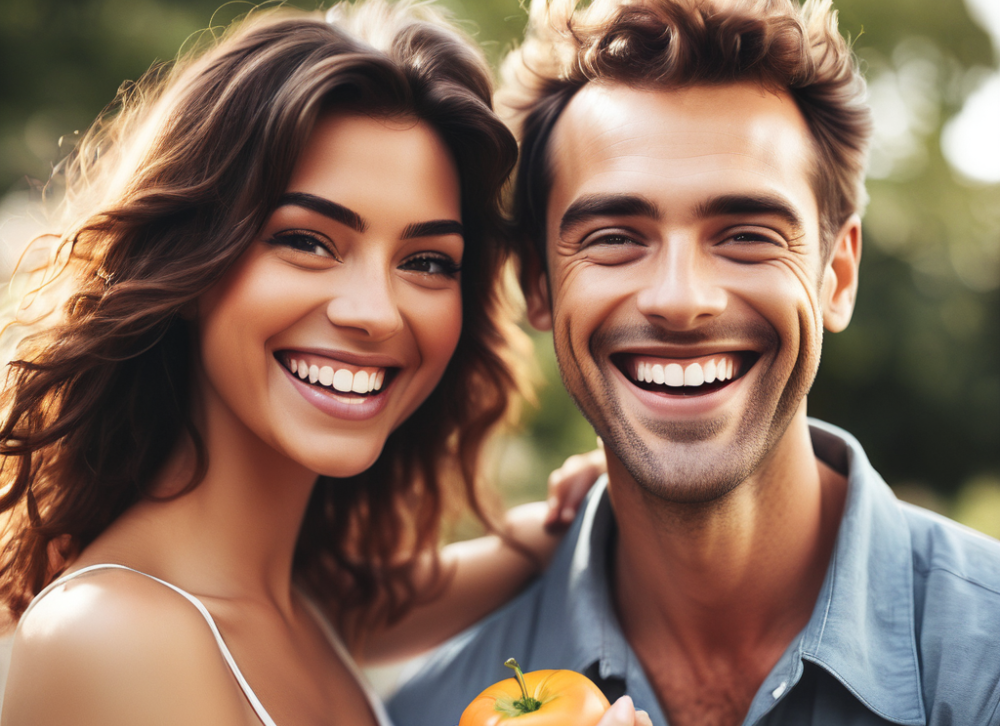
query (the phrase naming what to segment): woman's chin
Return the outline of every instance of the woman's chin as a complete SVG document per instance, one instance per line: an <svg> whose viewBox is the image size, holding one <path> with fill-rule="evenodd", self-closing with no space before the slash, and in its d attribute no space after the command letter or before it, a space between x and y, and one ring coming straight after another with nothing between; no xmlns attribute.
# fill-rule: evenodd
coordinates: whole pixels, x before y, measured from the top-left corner
<svg viewBox="0 0 1000 726"><path fill-rule="evenodd" d="M335 478L348 478L358 475L370 468L376 461L381 451L381 446L374 450L368 451L357 449L351 451L333 450L326 452L311 452L307 458L299 461L319 476Z"/></svg>

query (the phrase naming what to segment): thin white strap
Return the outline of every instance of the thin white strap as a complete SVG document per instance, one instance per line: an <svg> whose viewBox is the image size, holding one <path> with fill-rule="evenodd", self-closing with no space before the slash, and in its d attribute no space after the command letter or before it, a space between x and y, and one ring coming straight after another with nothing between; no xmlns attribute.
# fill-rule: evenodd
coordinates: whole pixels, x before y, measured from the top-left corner
<svg viewBox="0 0 1000 726"><path fill-rule="evenodd" d="M381 699L372 687L367 678L358 666L321 608L302 590L298 590L301 599L326 636L331 646L351 673L364 692L375 717L380 726L393 726L388 714Z"/></svg>
<svg viewBox="0 0 1000 726"><path fill-rule="evenodd" d="M220 650L230 669L255 713L265 726L276 726L239 669L218 628L210 613L196 597L172 584L148 574L123 565L109 563L88 566L56 580L41 591L33 600L22 616L22 620L36 603L54 588L87 573L103 569L112 569L125 570L144 576L169 588L185 598L199 611L208 624Z"/></svg>

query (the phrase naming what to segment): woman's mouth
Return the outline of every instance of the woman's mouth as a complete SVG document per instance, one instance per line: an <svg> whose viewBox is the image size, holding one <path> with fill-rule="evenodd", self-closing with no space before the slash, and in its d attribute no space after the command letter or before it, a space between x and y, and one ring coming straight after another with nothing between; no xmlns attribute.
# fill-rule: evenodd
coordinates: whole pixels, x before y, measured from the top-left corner
<svg viewBox="0 0 1000 726"><path fill-rule="evenodd" d="M633 384L644 390L671 395L684 396L697 396L713 392L727 386L744 375L759 358L759 354L748 351L715 354L687 359L628 354L616 354L611 360Z"/></svg>
<svg viewBox="0 0 1000 726"><path fill-rule="evenodd" d="M373 366L357 366L315 355L289 351L282 351L275 356L278 360L289 372L308 385L334 395L340 400L350 403L360 403L383 392L389 385L399 369Z"/></svg>

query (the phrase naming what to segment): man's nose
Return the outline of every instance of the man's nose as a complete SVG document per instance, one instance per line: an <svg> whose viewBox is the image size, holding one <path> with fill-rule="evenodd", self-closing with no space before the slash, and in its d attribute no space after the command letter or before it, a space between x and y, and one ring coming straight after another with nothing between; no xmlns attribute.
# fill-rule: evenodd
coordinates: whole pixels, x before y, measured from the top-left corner
<svg viewBox="0 0 1000 726"><path fill-rule="evenodd" d="M638 295L637 304L640 312L645 315L655 324L674 330L690 330L712 320L723 312L727 304L728 294L713 272L713 262L695 241L687 240L668 240L661 249L656 264Z"/></svg>
<svg viewBox="0 0 1000 726"><path fill-rule="evenodd" d="M360 332L370 339L376 341L388 339L402 329L403 323L391 276L391 270L381 269L381 265L359 266L345 275L327 304L326 313L329 320L335 326Z"/></svg>

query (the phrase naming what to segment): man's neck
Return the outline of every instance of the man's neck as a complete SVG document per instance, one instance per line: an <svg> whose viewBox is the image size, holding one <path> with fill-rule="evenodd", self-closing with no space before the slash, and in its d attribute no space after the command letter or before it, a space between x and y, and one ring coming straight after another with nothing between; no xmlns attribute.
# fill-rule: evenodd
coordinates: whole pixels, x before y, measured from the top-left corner
<svg viewBox="0 0 1000 726"><path fill-rule="evenodd" d="M846 479L814 457L804 410L793 421L778 444L753 475L720 500L703 504L678 504L659 499L634 482L618 461L609 456L610 496L619 527L614 560L614 594L623 629L649 676L672 723L739 723L759 685L810 616L823 581L839 525L846 493ZM728 714L699 713L680 702L703 689L695 699L705 704L715 693L728 707Z"/></svg>

